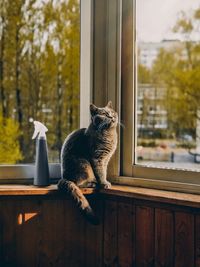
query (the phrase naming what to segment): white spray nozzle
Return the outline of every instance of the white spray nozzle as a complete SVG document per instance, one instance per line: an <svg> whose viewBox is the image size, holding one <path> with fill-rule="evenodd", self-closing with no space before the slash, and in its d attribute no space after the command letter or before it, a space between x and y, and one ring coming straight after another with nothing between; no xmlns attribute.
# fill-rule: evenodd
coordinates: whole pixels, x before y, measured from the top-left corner
<svg viewBox="0 0 200 267"><path fill-rule="evenodd" d="M37 136L37 134L40 139L40 137L44 137L46 140L46 134L45 134L48 130L46 126L40 122L38 121L34 121L33 124L34 122L34 126L35 128L34 133L32 137L32 139L35 139Z"/></svg>

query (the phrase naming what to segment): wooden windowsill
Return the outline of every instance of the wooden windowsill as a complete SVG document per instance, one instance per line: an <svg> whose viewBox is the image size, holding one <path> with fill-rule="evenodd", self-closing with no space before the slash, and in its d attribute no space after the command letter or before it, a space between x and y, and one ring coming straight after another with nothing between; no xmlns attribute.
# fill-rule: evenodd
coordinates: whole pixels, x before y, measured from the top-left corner
<svg viewBox="0 0 200 267"><path fill-rule="evenodd" d="M100 190L100 194L103 194L115 196L119 196L137 199L153 201L172 204L198 208L200 208L200 195L191 194L174 192L161 190L144 188L138 187L119 185L113 185L111 189L104 189ZM56 185L52 185L45 187L38 187L31 185L0 185L0 196L20 196L25 195L23 196L40 195L56 195L60 194L58 190ZM95 189L89 188L85 188L81 190L85 194L92 194L96 192Z"/></svg>
<svg viewBox="0 0 200 267"><path fill-rule="evenodd" d="M0 185L0 196L15 196L20 195L18 196L27 195L27 196L34 195L51 195L58 194L60 193L57 188L57 185L52 185L44 187L39 187L31 185ZM94 193L94 189L90 188L85 188L81 191L85 194L90 194Z"/></svg>
<svg viewBox="0 0 200 267"><path fill-rule="evenodd" d="M101 190L101 193L106 193L104 194L111 195L122 196L137 199L145 200L164 203L172 204L191 207L198 208L200 208L200 195L185 193L176 192L163 190L153 189L139 187L120 185L113 185L111 189L103 190Z"/></svg>

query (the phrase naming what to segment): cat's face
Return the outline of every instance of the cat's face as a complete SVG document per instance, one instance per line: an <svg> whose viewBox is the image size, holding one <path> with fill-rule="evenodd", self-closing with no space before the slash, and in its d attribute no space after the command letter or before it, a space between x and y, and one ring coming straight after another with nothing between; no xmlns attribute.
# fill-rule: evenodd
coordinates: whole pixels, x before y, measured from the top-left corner
<svg viewBox="0 0 200 267"><path fill-rule="evenodd" d="M100 131L106 129L112 128L117 126L118 122L118 115L116 111L115 112L112 106L112 102L110 100L107 105L106 107L100 108L97 107L93 104L90 105L90 110L92 122L95 127Z"/></svg>

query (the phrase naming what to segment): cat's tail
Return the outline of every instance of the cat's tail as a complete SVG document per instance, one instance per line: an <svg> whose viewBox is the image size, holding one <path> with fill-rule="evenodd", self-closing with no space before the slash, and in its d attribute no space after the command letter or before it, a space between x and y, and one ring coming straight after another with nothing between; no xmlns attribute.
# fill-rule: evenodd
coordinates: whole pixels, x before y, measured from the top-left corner
<svg viewBox="0 0 200 267"><path fill-rule="evenodd" d="M95 225L101 224L99 220L94 213L89 203L85 197L80 189L74 182L63 179L60 179L58 183L58 189L69 194L75 202L80 211L85 218L91 223Z"/></svg>

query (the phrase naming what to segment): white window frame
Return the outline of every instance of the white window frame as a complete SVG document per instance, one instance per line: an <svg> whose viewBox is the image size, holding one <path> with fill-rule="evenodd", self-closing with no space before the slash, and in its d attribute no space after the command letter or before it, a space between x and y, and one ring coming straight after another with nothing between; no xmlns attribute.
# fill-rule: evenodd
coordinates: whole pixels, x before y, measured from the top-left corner
<svg viewBox="0 0 200 267"><path fill-rule="evenodd" d="M200 194L200 172L191 171L185 170L157 168L149 167L136 164L135 154L136 156L136 115L137 110L136 105L137 101L136 82L136 56L135 48L136 43L135 32L136 32L135 21L136 16L135 11L136 0L127 0L123 1L122 12L122 82L123 81L121 89L121 117L122 121L125 125L125 129L122 129L121 138L121 143L120 175L118 176L114 175L111 180L112 182L122 184L143 187L168 190Z"/></svg>
<svg viewBox="0 0 200 267"><path fill-rule="evenodd" d="M86 0L82 1L80 0L80 38L81 42L80 47L80 127L87 127L90 118L89 115L89 106L91 95L91 78L92 50L92 0ZM33 182L34 172L34 163L30 164L4 165L0 165L0 184L17 183L30 184ZM61 177L60 164L56 163L49 164L50 176L50 183L54 183Z"/></svg>

